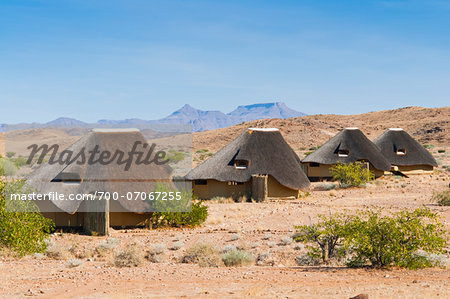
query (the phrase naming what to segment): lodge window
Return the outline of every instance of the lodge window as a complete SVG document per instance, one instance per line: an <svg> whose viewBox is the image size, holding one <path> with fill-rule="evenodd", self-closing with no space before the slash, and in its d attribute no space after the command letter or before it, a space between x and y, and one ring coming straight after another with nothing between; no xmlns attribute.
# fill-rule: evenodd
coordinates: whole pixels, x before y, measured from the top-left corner
<svg viewBox="0 0 450 299"><path fill-rule="evenodd" d="M247 169L249 164L249 162L245 160L235 160L235 164L234 165L236 169Z"/></svg>
<svg viewBox="0 0 450 299"><path fill-rule="evenodd" d="M397 155L406 155L406 150L404 149L397 149L396 152Z"/></svg>
<svg viewBox="0 0 450 299"><path fill-rule="evenodd" d="M243 182L229 181L228 180L228 185L234 186L237 185L243 185L244 183Z"/></svg>
<svg viewBox="0 0 450 299"><path fill-rule="evenodd" d="M68 172L62 172L64 173L60 173L50 182L61 182L65 184L80 184L82 180L79 174L78 173Z"/></svg>
<svg viewBox="0 0 450 299"><path fill-rule="evenodd" d="M308 165L311 167L318 167L321 165L318 163L313 162Z"/></svg>
<svg viewBox="0 0 450 299"><path fill-rule="evenodd" d="M341 157L348 157L349 155L349 151L347 150L339 150L338 152L338 156Z"/></svg>
<svg viewBox="0 0 450 299"><path fill-rule="evenodd" d="M207 180L195 180L194 183L196 185L207 185Z"/></svg>

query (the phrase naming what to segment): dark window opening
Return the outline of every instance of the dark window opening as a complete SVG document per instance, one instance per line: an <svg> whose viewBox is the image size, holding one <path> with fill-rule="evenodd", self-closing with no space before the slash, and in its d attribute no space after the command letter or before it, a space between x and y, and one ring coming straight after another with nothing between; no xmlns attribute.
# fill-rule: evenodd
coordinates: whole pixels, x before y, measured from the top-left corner
<svg viewBox="0 0 450 299"><path fill-rule="evenodd" d="M404 149L397 149L396 154L399 155L406 155L406 150Z"/></svg>
<svg viewBox="0 0 450 299"><path fill-rule="evenodd" d="M82 180L81 179L80 175L78 173L64 172L66 173L60 173L50 182L62 182L66 184L80 184Z"/></svg>
<svg viewBox="0 0 450 299"><path fill-rule="evenodd" d="M338 152L338 156L341 157L348 157L349 155L349 151L347 150L339 150Z"/></svg>
<svg viewBox="0 0 450 299"><path fill-rule="evenodd" d="M318 167L321 165L318 163L312 162L308 165L311 167Z"/></svg>
<svg viewBox="0 0 450 299"><path fill-rule="evenodd" d="M207 185L207 180L195 180L194 183L196 185Z"/></svg>
<svg viewBox="0 0 450 299"><path fill-rule="evenodd" d="M249 164L249 162L245 160L235 160L235 168L238 169L247 169L247 168Z"/></svg>

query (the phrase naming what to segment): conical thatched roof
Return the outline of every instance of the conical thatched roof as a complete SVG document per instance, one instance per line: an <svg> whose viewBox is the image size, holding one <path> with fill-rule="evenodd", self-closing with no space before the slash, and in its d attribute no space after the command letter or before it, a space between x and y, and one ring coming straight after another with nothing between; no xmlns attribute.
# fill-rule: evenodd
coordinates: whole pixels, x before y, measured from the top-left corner
<svg viewBox="0 0 450 299"><path fill-rule="evenodd" d="M361 160L367 160L377 169L386 171L390 170L390 164L381 153L375 144L370 141L358 128L346 128L333 137L318 149L302 160L302 162L312 162L331 165L338 162L346 164Z"/></svg>
<svg viewBox="0 0 450 299"><path fill-rule="evenodd" d="M76 162L65 164L56 163L52 164L47 163L42 165L30 175L26 183L42 194L50 192L56 192L64 194L89 194L97 191L106 192L118 192L120 196L117 200L126 211L141 212L146 212L151 209L147 202L141 201L130 201L126 199L127 192L151 192L158 181L170 181L172 170L168 164L158 165L154 163L148 164L136 164L136 156L133 157L133 162L128 170L124 170L126 165L117 163L117 159L110 163L88 163L88 153L97 146L99 151L109 151L113 154L117 151L124 151L124 159L128 158L127 154L136 142L140 142L136 149L146 154L150 146L143 147L146 141L142 134L136 129L116 130L111 131L105 130L95 130L80 139L67 149L74 153L72 158L83 150L86 154L86 162L80 164ZM72 200L52 201L60 210L71 214L79 211L82 201ZM81 182L68 182L65 177L75 181Z"/></svg>
<svg viewBox="0 0 450 299"><path fill-rule="evenodd" d="M271 129L249 128L234 140L186 175L187 180L207 179L211 179L219 181L228 181L245 182L250 180L252 175L259 174L268 174L275 178L280 184L293 189L303 189L308 187L310 183L307 177L301 168L299 158L284 139L278 129ZM247 161L248 164L246 168L235 167L236 161Z"/></svg>
<svg viewBox="0 0 450 299"><path fill-rule="evenodd" d="M400 128L391 128L373 141L379 148L382 153L392 165L406 166L409 165L428 165L436 167L438 166L435 159L428 150L421 145L406 132Z"/></svg>

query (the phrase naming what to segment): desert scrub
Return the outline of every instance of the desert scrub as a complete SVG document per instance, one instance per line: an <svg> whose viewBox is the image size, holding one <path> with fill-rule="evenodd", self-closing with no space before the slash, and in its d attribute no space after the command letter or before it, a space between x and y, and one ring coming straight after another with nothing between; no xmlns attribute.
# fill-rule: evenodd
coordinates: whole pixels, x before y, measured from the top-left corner
<svg viewBox="0 0 450 299"><path fill-rule="evenodd" d="M226 245L222 248L221 252L223 253L234 250L237 250L236 246L229 244L227 245Z"/></svg>
<svg viewBox="0 0 450 299"><path fill-rule="evenodd" d="M115 238L109 238L105 240L100 244L100 245L95 248L95 252L101 257L104 257L113 252L118 245L119 244L119 240Z"/></svg>
<svg viewBox="0 0 450 299"><path fill-rule="evenodd" d="M230 240L231 241L235 241L240 239L241 235L239 233L235 233L231 235Z"/></svg>
<svg viewBox="0 0 450 299"><path fill-rule="evenodd" d="M272 238L272 234L269 232L268 232L264 234L263 238L264 240L268 240Z"/></svg>
<svg viewBox="0 0 450 299"><path fill-rule="evenodd" d="M234 199L231 197L226 197L216 196L210 199L210 201L214 203L235 203Z"/></svg>
<svg viewBox="0 0 450 299"><path fill-rule="evenodd" d="M187 250L181 261L183 263L192 263L197 264L202 267L219 267L222 263L218 250L213 244L205 243L198 243L188 249Z"/></svg>
<svg viewBox="0 0 450 299"><path fill-rule="evenodd" d="M131 244L124 249L115 256L114 263L116 267L137 267L141 265L143 261L143 257L142 250L137 244Z"/></svg>
<svg viewBox="0 0 450 299"><path fill-rule="evenodd" d="M302 266L316 266L320 264L321 262L321 260L309 254L302 254L304 255L299 255L295 258L297 265Z"/></svg>
<svg viewBox="0 0 450 299"><path fill-rule="evenodd" d="M268 251L266 252L260 253L257 258L256 261L257 265L262 265L271 257L271 253Z"/></svg>
<svg viewBox="0 0 450 299"><path fill-rule="evenodd" d="M73 259L69 260L66 264L66 267L71 268L73 268L81 266L83 263L83 261L79 259Z"/></svg>
<svg viewBox="0 0 450 299"><path fill-rule="evenodd" d="M146 258L150 261L154 263L159 263L163 261L165 257L164 253L166 248L165 244L159 243L161 244L153 244L147 252Z"/></svg>
<svg viewBox="0 0 450 299"><path fill-rule="evenodd" d="M184 243L180 241L176 242L174 242L171 247L170 249L175 251L181 249L184 245Z"/></svg>
<svg viewBox="0 0 450 299"><path fill-rule="evenodd" d="M440 192L434 192L432 200L436 202L441 206L449 206L450 204L450 189Z"/></svg>
<svg viewBox="0 0 450 299"><path fill-rule="evenodd" d="M226 267L227 266L242 266L249 265L253 263L255 259L253 255L245 251L241 250L233 250L225 252L222 256L222 260Z"/></svg>
<svg viewBox="0 0 450 299"><path fill-rule="evenodd" d="M0 179L0 246L4 246L11 249L21 256L38 252L43 252L47 249L45 241L54 228L54 224L52 220L45 218L39 211L38 207L32 201L14 201L14 203L6 203L5 196L8 197L8 194L26 194L33 191L25 185L25 181L21 180L6 181L5 179Z"/></svg>
<svg viewBox="0 0 450 299"><path fill-rule="evenodd" d="M49 258L57 260L67 260L73 257L72 256L72 255L68 248L65 247L59 244L53 243L55 242L50 242L47 249L45 253Z"/></svg>
<svg viewBox="0 0 450 299"><path fill-rule="evenodd" d="M336 185L333 183L329 182L327 183L320 183L316 185L314 189L318 191L328 191L336 188Z"/></svg>
<svg viewBox="0 0 450 299"><path fill-rule="evenodd" d="M370 170L366 168L364 163L358 162L354 162L349 164L338 163L329 168L334 180L339 181L340 187L346 188L347 187L360 187L364 184L367 183L375 178L374 174Z"/></svg>
<svg viewBox="0 0 450 299"><path fill-rule="evenodd" d="M280 245L284 246L291 245L289 244L293 243L293 241L292 237L288 236L284 237L283 237L280 242Z"/></svg>

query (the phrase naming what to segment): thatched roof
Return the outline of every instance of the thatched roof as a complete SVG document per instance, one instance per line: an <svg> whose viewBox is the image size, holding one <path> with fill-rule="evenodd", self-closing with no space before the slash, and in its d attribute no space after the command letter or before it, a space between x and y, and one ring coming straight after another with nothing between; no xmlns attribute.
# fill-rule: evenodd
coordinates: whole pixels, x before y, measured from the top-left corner
<svg viewBox="0 0 450 299"><path fill-rule="evenodd" d="M56 192L66 194L88 194L96 191L111 192L118 192L120 196L125 195L117 200L126 211L145 212L151 209L145 201L130 201L126 199L126 192L142 191L151 192L158 181L170 181L172 170L168 164L158 165L154 163L148 164L136 164L136 156L134 156L132 165L129 170L125 170L125 164L119 165L116 160L105 165L98 163L93 164L86 163L79 165L75 162L67 164L43 164L29 176L27 183L40 193ZM119 150L125 153L124 158L136 142L142 142L136 149L147 154L149 146L144 149L142 145L147 142L137 129L131 130L114 130L95 130L80 139L68 148L75 155L83 150L86 154L97 146L100 152L107 150L113 153ZM74 201L52 201L60 210L72 214L83 209L82 201L72 200ZM68 176L76 180L81 179L80 183L71 183L63 180Z"/></svg>
<svg viewBox="0 0 450 299"><path fill-rule="evenodd" d="M301 161L284 139L278 129L249 128L245 131L233 141L224 147L211 157L187 174L186 178L190 180L207 179L211 179L219 181L228 181L245 182L250 180L252 175L259 174L269 174L281 184L292 189L303 189L309 187L309 180L301 168ZM245 168L235 167L236 161L247 161L249 165Z"/></svg>
<svg viewBox="0 0 450 299"><path fill-rule="evenodd" d="M391 128L373 141L379 148L382 153L392 165L406 166L409 165L428 165L436 167L438 166L435 159L428 150L421 145L405 131L400 128Z"/></svg>
<svg viewBox="0 0 450 299"><path fill-rule="evenodd" d="M390 164L381 153L375 144L370 141L358 128L346 128L337 134L315 151L302 160L302 162L312 162L331 165L338 162L346 164L361 160L365 160L369 162L377 169L386 171L390 170Z"/></svg>

